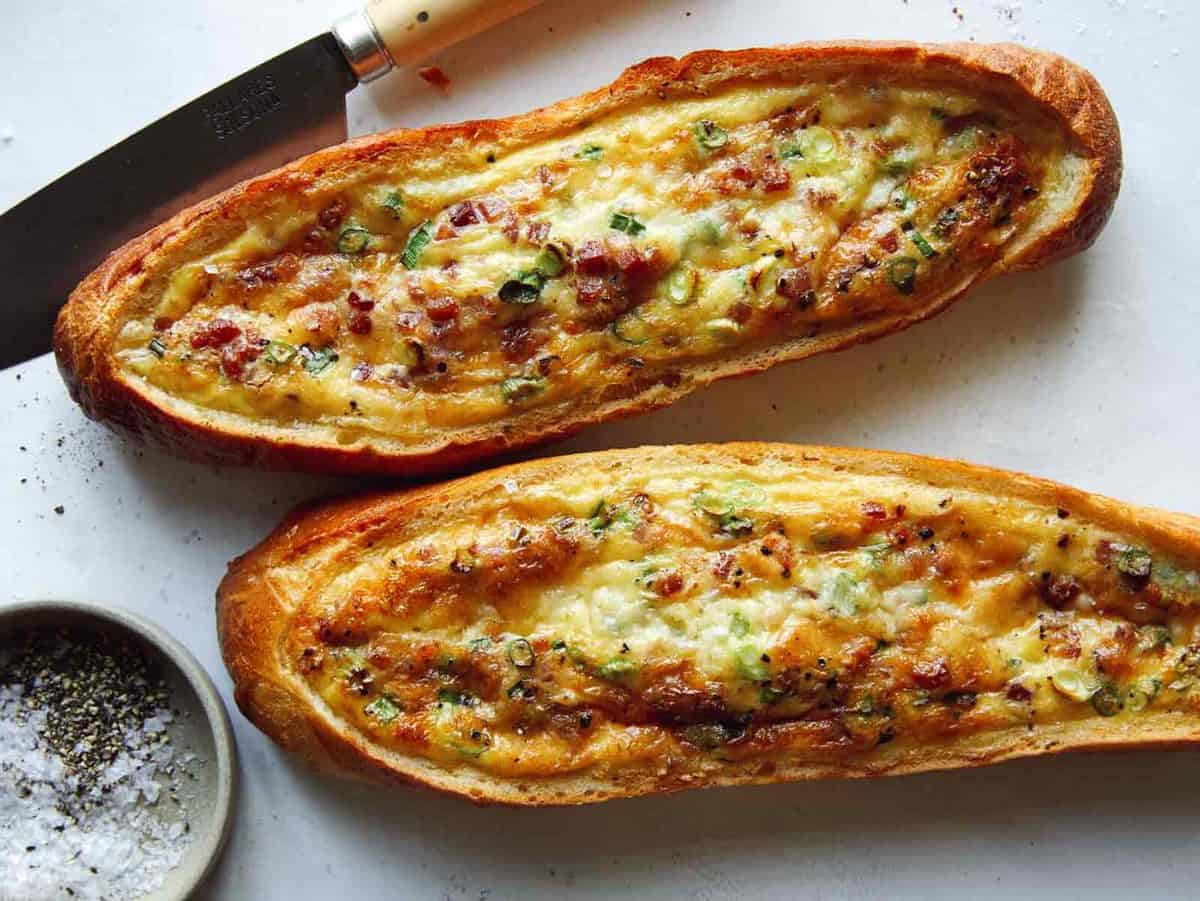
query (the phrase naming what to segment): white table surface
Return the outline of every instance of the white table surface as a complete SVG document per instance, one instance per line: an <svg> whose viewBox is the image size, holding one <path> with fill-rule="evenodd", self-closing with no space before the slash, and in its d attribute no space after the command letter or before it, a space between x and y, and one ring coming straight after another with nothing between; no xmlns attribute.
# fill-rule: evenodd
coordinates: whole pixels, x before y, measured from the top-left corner
<svg viewBox="0 0 1200 901"><path fill-rule="evenodd" d="M522 21L442 55L455 87L447 99L406 73L354 92L349 104L351 132L517 112L597 86L644 56L814 38L1016 39L1063 53L1092 68L1105 85L1123 124L1127 174L1115 217L1093 250L1060 266L989 285L934 321L878 343L710 388L666 411L593 430L551 452L656 442L753 438L861 445L951 456L1035 473L1132 500L1199 513L1200 381L1200 281L1192 211L1200 204L1196 91L1200 10L1184 0L959 0L960 22L948 0L613 0L552 3ZM627 897L632 898L1017 898L1196 897L1200 876L1199 758L1190 752L1071 757L891 780L726 790L545 812L487 809L417 793L387 794L300 771L231 707L244 766L236 830L206 899ZM0 373L0 539L6 574L2 598L83 597L129 606L165 626L193 650L231 701L214 634L212 596L226 561L261 537L292 502L351 482L196 466L127 445L86 420L69 400L48 356ZM0 2L0 209L182 101L327 26L352 0L88 0Z"/></svg>

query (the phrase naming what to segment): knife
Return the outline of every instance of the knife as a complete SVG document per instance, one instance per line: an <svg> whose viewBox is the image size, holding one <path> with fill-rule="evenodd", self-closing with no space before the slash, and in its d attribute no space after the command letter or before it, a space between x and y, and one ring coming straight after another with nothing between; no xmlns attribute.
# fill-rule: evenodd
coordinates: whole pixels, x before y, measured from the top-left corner
<svg viewBox="0 0 1200 901"><path fill-rule="evenodd" d="M409 66L446 47L470 37L536 5L541 0L370 0L366 8L337 21L330 32L310 39L179 108L80 166L0 215L0 270L5 286L5 325L0 331L0 368L9 366L50 351L55 317L73 288L113 250L182 209L249 177L262 173L312 151L347 139L345 95L358 84L375 80L395 68Z"/></svg>

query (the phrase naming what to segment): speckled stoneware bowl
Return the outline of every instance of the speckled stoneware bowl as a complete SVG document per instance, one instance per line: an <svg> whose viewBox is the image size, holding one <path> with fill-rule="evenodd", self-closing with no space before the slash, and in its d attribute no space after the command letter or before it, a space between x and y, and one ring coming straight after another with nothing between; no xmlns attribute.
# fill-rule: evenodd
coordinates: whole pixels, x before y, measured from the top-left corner
<svg viewBox="0 0 1200 901"><path fill-rule="evenodd" d="M231 828L236 776L236 751L227 712L212 681L191 653L162 629L129 611L76 601L37 601L0 605L0 642L19 630L32 627L70 627L130 638L145 648L147 659L160 664L174 706L181 714L167 727L173 746L193 752L204 762L195 768L196 780L190 784L191 791L181 797L193 837L177 867L169 871L160 887L142 897L147 901L180 901L189 897L213 868L224 847Z"/></svg>

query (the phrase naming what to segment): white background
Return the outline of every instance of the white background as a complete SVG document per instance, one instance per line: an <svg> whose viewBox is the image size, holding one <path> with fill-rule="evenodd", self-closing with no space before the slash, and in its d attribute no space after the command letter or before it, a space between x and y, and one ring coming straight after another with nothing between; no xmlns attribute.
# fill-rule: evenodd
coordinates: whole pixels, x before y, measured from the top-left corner
<svg viewBox="0 0 1200 901"><path fill-rule="evenodd" d="M397 74L350 97L351 131L516 113L599 85L644 56L818 38L1015 39L1063 53L1090 67L1105 85L1121 119L1127 171L1115 217L1093 250L1050 270L993 282L935 320L884 341L706 390L666 411L596 429L550 452L660 442L752 438L862 445L956 457L1035 473L1127 499L1199 513L1200 319L1196 210L1200 209L1198 7L1183 0L959 1L960 21L947 0L592 0L551 2L544 9L440 58L455 87L446 99L409 74ZM724 790L548 812L476 808L452 799L365 789L300 771L234 712L244 772L236 832L206 897L247 899L628 897L1007 898L1195 897L1200 878L1200 759L1190 753L1072 757L892 780ZM165 626L192 649L230 698L214 635L211 597L228 559L259 539L294 500L353 483L194 466L126 445L81 417L46 357L0 373L0 535L6 585L0 598L86 597L134 608ZM87 0L0 1L0 209L170 108L322 28L351 7L349 0Z"/></svg>

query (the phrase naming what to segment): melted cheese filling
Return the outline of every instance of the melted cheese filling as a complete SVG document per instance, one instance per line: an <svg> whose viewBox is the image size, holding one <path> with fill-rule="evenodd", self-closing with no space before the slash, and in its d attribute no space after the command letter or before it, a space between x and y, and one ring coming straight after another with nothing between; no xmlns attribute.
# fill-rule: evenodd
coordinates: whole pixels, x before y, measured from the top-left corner
<svg viewBox="0 0 1200 901"><path fill-rule="evenodd" d="M766 461L754 465L664 465L651 477L616 469L596 484L502 485L472 501L473 515L446 514L433 531L402 540L387 534L367 535L327 549L325 561L337 560L337 578L315 587L306 585L308 567L280 590L307 596L283 648L286 663L331 712L382 747L501 775L534 777L585 771L611 776L670 758L685 770L721 761L753 762L783 755L825 762L870 753L882 744L922 746L1013 728L1121 716L1133 731L1142 712L1200 713L1200 577L1195 560L1178 561L1062 510L973 492L945 490L897 477L853 476Z"/></svg>
<svg viewBox="0 0 1200 901"><path fill-rule="evenodd" d="M153 311L124 325L115 348L125 379L214 414L248 417L266 429L320 425L343 443L431 444L536 407L626 396L681 381L683 368L904 313L964 285L1001 255L1047 204L1059 203L1078 164L1062 132L959 93L848 83L731 85L706 98L641 104L500 156L483 153L447 164L440 147L387 170L372 167L308 194L284 197L233 240L175 269Z"/></svg>

